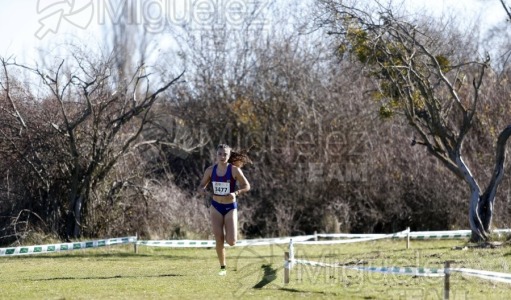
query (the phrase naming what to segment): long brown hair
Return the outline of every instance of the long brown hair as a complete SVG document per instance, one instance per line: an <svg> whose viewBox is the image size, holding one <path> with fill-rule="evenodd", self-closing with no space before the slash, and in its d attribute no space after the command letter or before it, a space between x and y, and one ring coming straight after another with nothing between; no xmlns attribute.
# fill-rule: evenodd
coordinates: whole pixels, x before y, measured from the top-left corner
<svg viewBox="0 0 511 300"><path fill-rule="evenodd" d="M249 156L248 155L248 150L240 150L234 151L229 145L225 144L219 144L216 150L221 149L230 150L230 156L228 160L228 163L232 163L231 164L240 168L247 164L251 164L253 163Z"/></svg>

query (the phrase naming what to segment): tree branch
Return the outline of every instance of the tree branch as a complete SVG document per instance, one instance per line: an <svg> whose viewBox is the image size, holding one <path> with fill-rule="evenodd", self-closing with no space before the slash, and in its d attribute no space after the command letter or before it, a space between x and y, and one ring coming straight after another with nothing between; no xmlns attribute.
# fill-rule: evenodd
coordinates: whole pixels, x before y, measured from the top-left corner
<svg viewBox="0 0 511 300"><path fill-rule="evenodd" d="M500 0L501 3L505 11L509 18L509 19L507 20L511 22L511 7L507 7L504 1L505 0Z"/></svg>

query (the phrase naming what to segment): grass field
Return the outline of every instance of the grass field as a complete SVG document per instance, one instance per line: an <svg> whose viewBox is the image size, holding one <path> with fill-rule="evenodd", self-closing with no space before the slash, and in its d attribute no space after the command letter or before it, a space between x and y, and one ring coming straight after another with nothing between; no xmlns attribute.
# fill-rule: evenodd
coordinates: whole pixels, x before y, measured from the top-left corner
<svg viewBox="0 0 511 300"><path fill-rule="evenodd" d="M228 272L226 277L217 276L218 265L214 249L178 249L139 247L139 253L135 255L132 244L60 253L17 257L0 257L0 299L239 299L443 299L444 278L424 277L360 272L341 268L325 268L297 265L291 270L290 284L284 285L283 257L288 245L227 248ZM453 260L452 266L510 273L511 248L454 250L453 247L463 247L467 242L463 240L411 241L411 249L406 249L404 240L381 240L372 242L327 246L295 245L295 258L334 264L356 262L373 267L413 267L442 268L445 260ZM454 273L451 277L451 299L511 299L511 284L498 283Z"/></svg>

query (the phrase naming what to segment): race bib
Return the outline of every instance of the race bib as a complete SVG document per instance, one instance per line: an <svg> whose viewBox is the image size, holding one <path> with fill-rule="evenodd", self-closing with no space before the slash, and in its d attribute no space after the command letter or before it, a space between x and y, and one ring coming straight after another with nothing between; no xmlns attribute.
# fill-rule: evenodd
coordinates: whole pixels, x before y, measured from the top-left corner
<svg viewBox="0 0 511 300"><path fill-rule="evenodd" d="M231 193L230 190L230 183L228 182L212 182L213 186L214 194L219 195L227 195Z"/></svg>

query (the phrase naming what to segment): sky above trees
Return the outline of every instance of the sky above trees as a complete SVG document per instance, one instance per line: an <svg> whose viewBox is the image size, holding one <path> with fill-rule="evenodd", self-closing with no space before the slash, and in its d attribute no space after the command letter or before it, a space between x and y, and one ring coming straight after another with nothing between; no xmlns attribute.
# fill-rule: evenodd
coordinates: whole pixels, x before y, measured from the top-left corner
<svg viewBox="0 0 511 300"><path fill-rule="evenodd" d="M115 4L116 0L99 1L95 0L70 2L62 0L34 0L20 1L0 0L0 26L3 30L0 42L0 56L7 57L13 55L18 59L30 63L35 61L42 55L54 54L60 46L64 45L70 41L79 42L91 46L97 45L101 46L103 38L101 30L102 26L111 16L116 16L118 8ZM235 13L236 9L246 9L238 3L251 3L255 1L221 0L204 0L200 2L189 0L177 0L149 1L131 0L138 5L138 12L146 12L134 18L133 23L152 22L152 29L156 37L164 31L157 27L161 19L171 22L180 23L187 16L191 18L200 18L201 10L216 9L216 13L213 17L215 23L243 20ZM420 11L427 10L439 16L444 16L454 15L468 23L472 22L481 23L481 27L485 29L506 17L498 0L489 0L485 1L477 0L403 0L404 5ZM254 8L262 11L270 9L271 0L259 1L259 7ZM229 8L217 8L217 2L232 6ZM192 3L201 3L202 7L194 8ZM165 11L165 13L149 13L150 8L154 11ZM165 8L156 5L156 3L165 3ZM172 46L164 43L159 47L167 47ZM260 22L267 21L262 16Z"/></svg>

